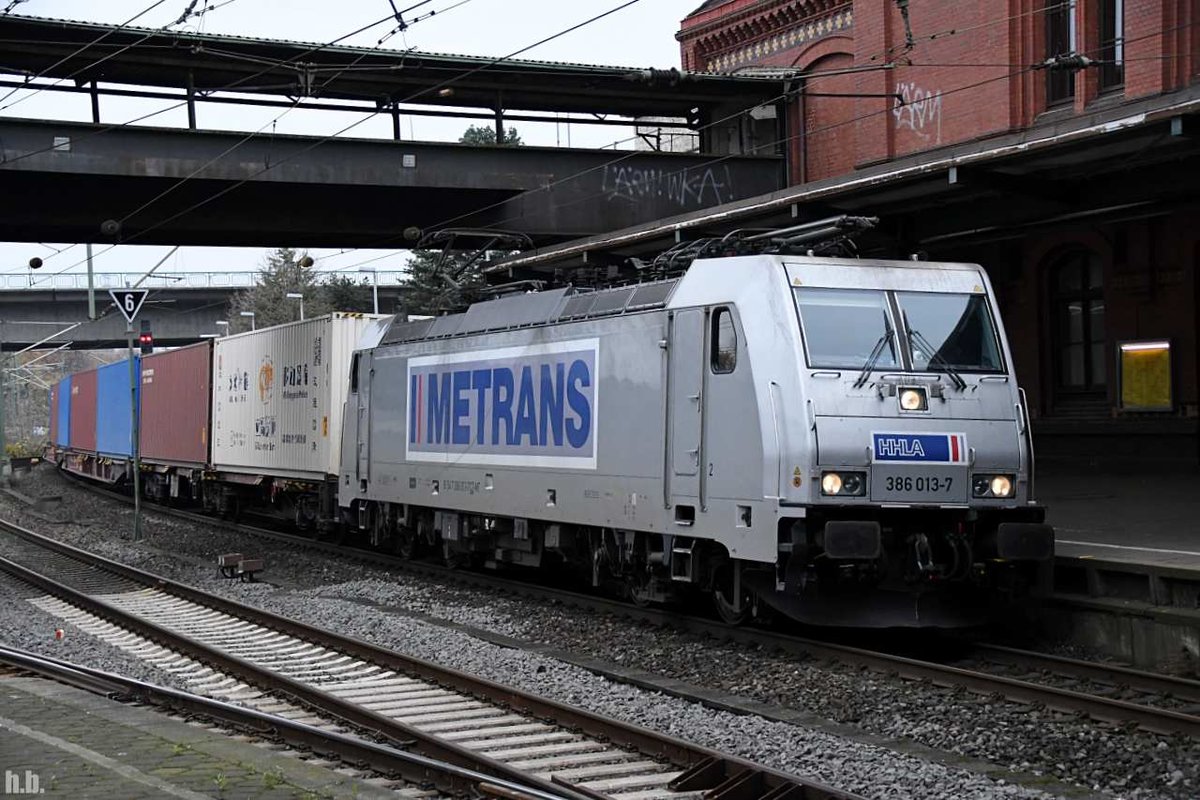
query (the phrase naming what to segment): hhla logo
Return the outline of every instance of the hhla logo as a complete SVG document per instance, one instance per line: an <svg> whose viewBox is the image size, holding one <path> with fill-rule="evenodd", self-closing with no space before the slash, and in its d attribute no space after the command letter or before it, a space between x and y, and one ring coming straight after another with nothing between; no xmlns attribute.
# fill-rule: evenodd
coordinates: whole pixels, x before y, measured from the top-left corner
<svg viewBox="0 0 1200 800"><path fill-rule="evenodd" d="M18 772L6 769L4 775L4 795L41 795L45 792L40 786L40 776L32 770L25 770L23 778Z"/></svg>

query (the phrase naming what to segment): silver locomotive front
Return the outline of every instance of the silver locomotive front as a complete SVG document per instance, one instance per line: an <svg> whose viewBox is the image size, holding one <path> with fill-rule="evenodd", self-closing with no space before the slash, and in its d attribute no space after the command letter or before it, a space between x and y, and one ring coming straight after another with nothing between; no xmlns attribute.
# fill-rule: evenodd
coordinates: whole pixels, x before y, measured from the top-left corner
<svg viewBox="0 0 1200 800"><path fill-rule="evenodd" d="M1018 387L1000 316L984 270L975 265L823 260L785 263L800 329L804 401L809 422L808 461L810 481L796 482L804 491L805 516L791 524L790 542L781 542L784 592L773 595L793 615L835 624L838 617L880 625L967 624L985 619L998 604L1033 591L1044 579L1053 551L1053 534L1033 496L1033 452L1024 397Z"/></svg>

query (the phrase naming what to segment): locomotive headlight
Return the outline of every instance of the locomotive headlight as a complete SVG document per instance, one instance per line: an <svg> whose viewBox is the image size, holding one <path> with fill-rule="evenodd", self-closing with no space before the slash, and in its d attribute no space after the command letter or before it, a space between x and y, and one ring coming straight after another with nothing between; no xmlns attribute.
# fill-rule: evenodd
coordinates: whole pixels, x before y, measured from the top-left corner
<svg viewBox="0 0 1200 800"><path fill-rule="evenodd" d="M1003 474L985 474L974 476L972 480L972 495L976 498L991 498L1000 499L1012 497L1015 489L1015 476Z"/></svg>
<svg viewBox="0 0 1200 800"><path fill-rule="evenodd" d="M902 388L899 393L899 403L902 410L907 411L924 411L928 409L928 402L926 393L923 388Z"/></svg>
<svg viewBox="0 0 1200 800"><path fill-rule="evenodd" d="M823 472L821 480L822 494L828 496L861 496L865 495L866 481L865 473L859 472Z"/></svg>

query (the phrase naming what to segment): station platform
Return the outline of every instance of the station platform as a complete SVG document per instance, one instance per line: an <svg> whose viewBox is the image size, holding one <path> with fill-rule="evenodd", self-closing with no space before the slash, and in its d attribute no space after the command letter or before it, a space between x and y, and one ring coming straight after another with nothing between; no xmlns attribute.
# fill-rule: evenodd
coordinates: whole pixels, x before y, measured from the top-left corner
<svg viewBox="0 0 1200 800"><path fill-rule="evenodd" d="M1035 488L1039 501L1048 507L1047 521L1056 528L1056 552L1061 557L1098 559L1111 562L1200 571L1200 467L1183 467L1151 472L1140 466L1122 470L1039 462Z"/></svg>
<svg viewBox="0 0 1200 800"><path fill-rule="evenodd" d="M120 703L42 678L0 675L0 795L145 800L195 800L202 798L281 800L288 798L396 798L396 793L321 764L177 720L147 708Z"/></svg>
<svg viewBox="0 0 1200 800"><path fill-rule="evenodd" d="M1032 623L1053 639L1083 647L1141 667L1192 675L1200 674L1200 469L1190 466L1148 471L1143 464L1122 470L1094 466L1040 462L1035 489L1039 501L1047 506L1047 521L1056 528L1056 551L1053 598L1039 606Z"/></svg>

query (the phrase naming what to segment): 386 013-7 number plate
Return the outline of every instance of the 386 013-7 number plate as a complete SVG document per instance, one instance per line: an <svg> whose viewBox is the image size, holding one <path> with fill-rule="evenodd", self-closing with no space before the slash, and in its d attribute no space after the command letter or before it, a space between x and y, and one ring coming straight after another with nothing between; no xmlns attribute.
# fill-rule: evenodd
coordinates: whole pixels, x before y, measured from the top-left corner
<svg viewBox="0 0 1200 800"><path fill-rule="evenodd" d="M967 471L964 467L911 465L899 466L876 464L873 468L871 479L871 500L878 502L941 504L961 504L967 501Z"/></svg>

